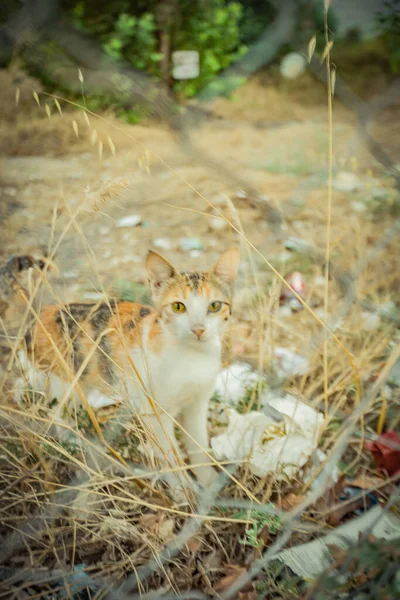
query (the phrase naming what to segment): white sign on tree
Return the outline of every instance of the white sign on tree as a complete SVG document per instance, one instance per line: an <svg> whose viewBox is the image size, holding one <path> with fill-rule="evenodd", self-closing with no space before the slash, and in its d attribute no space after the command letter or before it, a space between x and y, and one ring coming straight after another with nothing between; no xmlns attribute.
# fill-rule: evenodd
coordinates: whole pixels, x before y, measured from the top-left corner
<svg viewBox="0 0 400 600"><path fill-rule="evenodd" d="M199 53L196 51L176 51L172 53L173 70L172 73L173 78L177 80L193 79L199 76L200 70L200 66Z"/></svg>

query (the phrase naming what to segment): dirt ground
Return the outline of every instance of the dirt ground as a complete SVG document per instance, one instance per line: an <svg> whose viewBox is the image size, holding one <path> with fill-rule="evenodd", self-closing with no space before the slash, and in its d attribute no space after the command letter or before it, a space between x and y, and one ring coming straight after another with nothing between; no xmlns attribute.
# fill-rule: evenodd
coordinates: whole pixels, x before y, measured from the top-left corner
<svg viewBox="0 0 400 600"><path fill-rule="evenodd" d="M220 100L211 107L215 116L191 133L192 141L207 157L208 167L182 148L174 134L161 124L149 123L130 127L109 116L91 116L89 125L81 112L67 110L61 117L53 104L51 120L46 117L45 104L51 101L43 97L39 108L31 98L28 121L18 117L18 107L12 124L3 132L3 154L9 146L13 155L1 157L1 200L3 219L2 255L30 253L38 256L58 245L54 261L56 269L48 277L52 290L45 293L45 299L51 302L98 299L104 290L112 291L121 280L144 281L143 257L158 238L167 239L165 253L181 268L204 268L215 261L219 253L232 244L241 244L243 257L239 298L244 305L241 318L248 322L257 320L258 305L246 306L244 289L250 294L256 289L255 268L266 296L276 295L279 282L269 268L229 226L215 229L209 202L224 214L282 275L299 266L298 256L287 251L285 241L291 236L303 239L320 255L325 254L328 193L327 187L328 133L326 100L322 86L311 80L302 81L297 93L287 85L273 87L256 80L238 92L234 101ZM392 220L390 213L384 210L377 216L367 209L369 196L378 189L390 204L392 181L382 173L357 136L355 116L338 102L334 107L333 132L334 172L354 173L361 184L351 192L332 191L331 252L342 268L350 270ZM361 295L370 296L379 285L384 291L382 302L387 301L396 285L393 246L381 268L371 276L368 268L359 282ZM309 261L306 274L307 299L314 308L322 303L321 262ZM296 324L315 334L315 324L303 310L302 318L279 320L280 336L289 337L296 347ZM256 204L246 197L249 188L280 212L283 225L272 224L260 203ZM204 248L193 253L180 249L180 238L197 238ZM392 145L392 124L383 120L373 130ZM140 215L141 225L134 227L118 227L119 220L131 214ZM258 352L253 343L237 339L237 347ZM101 201L111 186L121 184L127 189L111 191L106 202ZM332 282L330 295L334 306L338 287ZM304 101L307 87L312 91L313 104ZM228 171L228 176L218 174L221 163ZM77 210L77 221L65 228ZM224 195L229 197L234 207L226 204ZM104 147L99 158L99 139ZM96 129L98 140L92 145L94 133ZM395 280L388 284L388 274Z"/></svg>

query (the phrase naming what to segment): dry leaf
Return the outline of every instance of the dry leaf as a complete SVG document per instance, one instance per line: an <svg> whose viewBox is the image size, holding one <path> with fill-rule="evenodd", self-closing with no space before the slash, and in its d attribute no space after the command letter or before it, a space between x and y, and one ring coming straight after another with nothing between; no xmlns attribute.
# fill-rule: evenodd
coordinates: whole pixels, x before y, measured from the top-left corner
<svg viewBox="0 0 400 600"><path fill-rule="evenodd" d="M166 543L174 538L174 534L175 522L171 519L166 517L164 514L159 515L148 513L144 514L140 517L139 523L146 531L147 533L156 537L163 542Z"/></svg>
<svg viewBox="0 0 400 600"><path fill-rule="evenodd" d="M239 592L238 597L239 600L257 600L258 596L258 594L257 590L253 589L253 590L246 592Z"/></svg>
<svg viewBox="0 0 400 600"><path fill-rule="evenodd" d="M314 35L310 40L308 46L308 61L310 64L313 55L315 51L316 45L316 35Z"/></svg>
<svg viewBox="0 0 400 600"><path fill-rule="evenodd" d="M224 567L225 576L220 579L213 587L214 591L218 593L222 593L232 586L241 576L248 572L245 567L241 567L237 565L228 565L225 569ZM245 592L250 592L254 590L253 586L251 582L247 582L240 591Z"/></svg>
<svg viewBox="0 0 400 600"><path fill-rule="evenodd" d="M193 538L190 538L186 545L189 551L193 554L197 553L198 551L201 547L203 543L204 542L200 539L195 537L191 537Z"/></svg>
<svg viewBox="0 0 400 600"><path fill-rule="evenodd" d="M282 509L288 511L298 506L303 503L305 499L305 495L297 495L293 493L289 493L285 498L283 498L281 503Z"/></svg>
<svg viewBox="0 0 400 600"><path fill-rule="evenodd" d="M51 117L51 110L48 104L46 104L45 107L45 111L50 121Z"/></svg>
<svg viewBox="0 0 400 600"><path fill-rule="evenodd" d="M384 480L382 478L363 475L361 475L356 478L352 480L346 480L345 484L349 486L357 487L363 490L370 490L382 485Z"/></svg>

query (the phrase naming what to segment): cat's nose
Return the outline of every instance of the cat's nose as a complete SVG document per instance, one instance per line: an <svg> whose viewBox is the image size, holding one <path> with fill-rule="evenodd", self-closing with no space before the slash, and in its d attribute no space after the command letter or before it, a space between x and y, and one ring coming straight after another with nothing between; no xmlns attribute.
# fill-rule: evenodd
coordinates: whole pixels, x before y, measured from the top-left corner
<svg viewBox="0 0 400 600"><path fill-rule="evenodd" d="M205 331L205 327L204 327L200 325L196 325L192 327L192 331L200 341L201 337Z"/></svg>

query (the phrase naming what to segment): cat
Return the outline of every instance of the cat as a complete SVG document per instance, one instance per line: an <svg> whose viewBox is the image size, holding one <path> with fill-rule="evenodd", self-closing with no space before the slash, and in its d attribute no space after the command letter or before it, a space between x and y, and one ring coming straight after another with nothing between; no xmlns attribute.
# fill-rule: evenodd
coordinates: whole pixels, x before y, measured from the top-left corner
<svg viewBox="0 0 400 600"><path fill-rule="evenodd" d="M231 314L232 295L240 259L239 250L233 249L224 253L208 272L180 272L166 259L154 251L149 251L145 262L155 307L124 301L96 304L73 303L63 306L49 305L42 308L39 320L26 336L27 354L20 354L21 363L26 369L29 382L44 388L46 378L51 398L64 396L73 377L80 373L79 383L92 407L114 404L124 397L152 434L151 446L157 459L171 467L167 480L178 498L186 485L182 469L177 468L183 463L174 431L174 420L181 419L184 445L194 473L201 485L206 486L213 481L217 473L208 454L207 414L217 375L220 370L223 335Z"/></svg>

